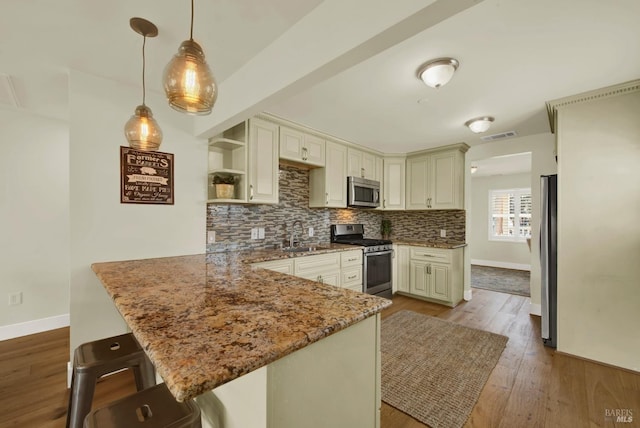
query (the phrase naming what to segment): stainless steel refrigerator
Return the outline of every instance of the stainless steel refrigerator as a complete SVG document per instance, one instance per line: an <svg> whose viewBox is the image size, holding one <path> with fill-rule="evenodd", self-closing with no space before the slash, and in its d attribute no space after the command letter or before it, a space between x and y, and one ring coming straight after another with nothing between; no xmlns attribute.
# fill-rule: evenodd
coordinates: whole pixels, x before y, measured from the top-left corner
<svg viewBox="0 0 640 428"><path fill-rule="evenodd" d="M542 325L541 332L544 345L555 348L557 344L557 175L541 176L541 203L542 207L540 231L541 288Z"/></svg>

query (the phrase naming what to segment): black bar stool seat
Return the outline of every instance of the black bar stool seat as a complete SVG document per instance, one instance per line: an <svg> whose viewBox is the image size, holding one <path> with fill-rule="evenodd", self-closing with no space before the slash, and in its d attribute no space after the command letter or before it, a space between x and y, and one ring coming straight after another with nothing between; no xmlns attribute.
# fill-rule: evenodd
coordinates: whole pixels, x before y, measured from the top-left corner
<svg viewBox="0 0 640 428"><path fill-rule="evenodd" d="M71 428L82 428L84 419L91 409L96 383L99 377L125 369L133 370L137 391L156 385L154 367L132 334L129 333L82 344L75 351L66 427Z"/></svg>
<svg viewBox="0 0 640 428"><path fill-rule="evenodd" d="M201 428L200 408L191 400L180 403L176 401L164 383L163 383L118 400L104 407L95 410L89 413L84 422L84 428L134 428L138 427L149 428Z"/></svg>

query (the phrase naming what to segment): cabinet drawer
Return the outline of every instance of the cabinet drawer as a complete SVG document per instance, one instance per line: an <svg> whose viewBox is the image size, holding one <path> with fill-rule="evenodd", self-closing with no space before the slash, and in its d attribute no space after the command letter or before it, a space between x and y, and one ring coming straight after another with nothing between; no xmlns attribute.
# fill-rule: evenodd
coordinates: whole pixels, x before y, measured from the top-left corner
<svg viewBox="0 0 640 428"><path fill-rule="evenodd" d="M312 273L318 271L324 271L322 272L331 271L338 272L340 269L340 253L330 253L328 254L324 254L312 256L300 257L295 259L294 266L296 275L303 276L307 273Z"/></svg>
<svg viewBox="0 0 640 428"><path fill-rule="evenodd" d="M355 291L359 292L363 292L362 288L362 284L356 284L358 285L353 285L344 287L342 288L346 288Z"/></svg>
<svg viewBox="0 0 640 428"><path fill-rule="evenodd" d="M283 273L288 274L293 274L293 270L294 261L290 259L285 260L277 260L257 263L253 264L253 266L262 268Z"/></svg>
<svg viewBox="0 0 640 428"><path fill-rule="evenodd" d="M341 253L341 267L358 266L362 266L362 260L363 254L362 250L356 250L354 251L346 251Z"/></svg>
<svg viewBox="0 0 640 428"><path fill-rule="evenodd" d="M344 269L342 271L342 279L341 283L342 287L346 288L350 288L352 286L356 285L360 285L361 289L362 279L362 266L352 268Z"/></svg>
<svg viewBox="0 0 640 428"><path fill-rule="evenodd" d="M320 272L308 273L304 275L300 275L300 277L306 279L330 285L336 286L340 286L339 279L339 273L335 271L333 272L324 271Z"/></svg>
<svg viewBox="0 0 640 428"><path fill-rule="evenodd" d="M437 262L438 263L451 263L451 250L438 249L417 247L412 247L410 251L410 258L414 260Z"/></svg>

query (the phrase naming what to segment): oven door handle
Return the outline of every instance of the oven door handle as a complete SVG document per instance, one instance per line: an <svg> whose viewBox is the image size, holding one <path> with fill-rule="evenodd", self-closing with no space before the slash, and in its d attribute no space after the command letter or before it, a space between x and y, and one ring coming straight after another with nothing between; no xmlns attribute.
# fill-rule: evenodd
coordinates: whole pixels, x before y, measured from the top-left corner
<svg viewBox="0 0 640 428"><path fill-rule="evenodd" d="M365 253L364 255L365 257L372 256L377 256L391 254L393 258L393 256L394 250L387 250L383 251L370 253Z"/></svg>

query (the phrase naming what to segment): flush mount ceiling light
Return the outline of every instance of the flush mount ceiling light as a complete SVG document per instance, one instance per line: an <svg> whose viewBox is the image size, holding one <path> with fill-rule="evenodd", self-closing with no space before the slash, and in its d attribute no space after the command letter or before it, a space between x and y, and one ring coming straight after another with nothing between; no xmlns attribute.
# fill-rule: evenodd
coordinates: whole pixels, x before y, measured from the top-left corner
<svg viewBox="0 0 640 428"><path fill-rule="evenodd" d="M193 40L194 1L191 0L191 16L190 39L182 42L177 53L167 65L164 70L163 77L163 84L168 101L171 107L180 112L195 115L209 115L217 98L217 85L210 69L206 62L202 47Z"/></svg>
<svg viewBox="0 0 640 428"><path fill-rule="evenodd" d="M450 58L440 58L430 61L421 67L418 72L418 77L427 85L433 88L438 88L444 85L450 81L458 67L459 63L456 59Z"/></svg>
<svg viewBox="0 0 640 428"><path fill-rule="evenodd" d="M478 167L474 165L473 164L470 168L470 171L473 175L478 169Z"/></svg>
<svg viewBox="0 0 640 428"><path fill-rule="evenodd" d="M143 36L142 55L142 83L143 93L142 104L136 107L134 115L126 122L124 129L125 135L130 147L138 150L147 151L154 151L158 149L162 141L162 132L158 124L153 117L151 109L145 105L145 97L146 93L145 82L145 53L146 37L156 37L159 31L154 24L142 18L134 18L130 18L130 26L134 31Z"/></svg>
<svg viewBox="0 0 640 428"><path fill-rule="evenodd" d="M481 133L485 132L489 129L491 124L495 119L489 116L483 116L485 117L480 117L472 119L466 122L465 121L465 126L469 127L470 130L475 133Z"/></svg>

